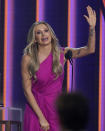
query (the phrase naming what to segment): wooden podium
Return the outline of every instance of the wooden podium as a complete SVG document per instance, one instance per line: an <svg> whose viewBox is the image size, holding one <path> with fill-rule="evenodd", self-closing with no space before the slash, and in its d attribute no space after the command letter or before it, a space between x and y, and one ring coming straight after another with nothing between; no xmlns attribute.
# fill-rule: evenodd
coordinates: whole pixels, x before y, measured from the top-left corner
<svg viewBox="0 0 105 131"><path fill-rule="evenodd" d="M18 108L8 107L0 107L0 123L1 127L0 131L12 131L12 127L14 124L16 129L17 127L17 131L21 131L21 126L22 128L21 124L22 126L22 109ZM6 125L4 126L5 130L4 130L2 125Z"/></svg>

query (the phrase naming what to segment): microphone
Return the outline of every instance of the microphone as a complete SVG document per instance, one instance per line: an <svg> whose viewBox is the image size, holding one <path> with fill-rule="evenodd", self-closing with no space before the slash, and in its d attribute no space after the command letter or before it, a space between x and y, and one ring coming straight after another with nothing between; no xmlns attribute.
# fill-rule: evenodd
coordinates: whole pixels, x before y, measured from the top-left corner
<svg viewBox="0 0 105 131"><path fill-rule="evenodd" d="M65 58L70 61L71 65L73 64L72 57L72 51L68 50L65 55Z"/></svg>

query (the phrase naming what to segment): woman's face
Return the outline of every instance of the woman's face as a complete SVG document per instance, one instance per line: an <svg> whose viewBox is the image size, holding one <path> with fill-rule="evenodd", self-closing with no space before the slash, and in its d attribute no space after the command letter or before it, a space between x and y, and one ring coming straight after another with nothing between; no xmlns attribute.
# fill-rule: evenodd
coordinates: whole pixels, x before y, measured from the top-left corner
<svg viewBox="0 0 105 131"><path fill-rule="evenodd" d="M52 40L51 35L51 34L48 28L45 24L40 24L36 26L35 29L35 39L37 43L38 41L38 44L43 45L47 45L51 44L51 38Z"/></svg>

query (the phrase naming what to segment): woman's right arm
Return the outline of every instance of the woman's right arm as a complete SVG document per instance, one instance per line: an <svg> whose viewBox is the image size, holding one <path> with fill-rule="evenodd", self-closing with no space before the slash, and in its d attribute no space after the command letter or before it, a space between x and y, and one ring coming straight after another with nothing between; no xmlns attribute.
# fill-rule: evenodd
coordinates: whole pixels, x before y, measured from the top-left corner
<svg viewBox="0 0 105 131"><path fill-rule="evenodd" d="M49 124L45 118L37 103L37 100L36 102L35 98L32 93L31 88L32 87L31 82L30 76L28 72L28 65L30 60L30 56L26 55L25 54L22 58L21 66L22 80L24 92L26 98L28 102L32 108L34 112L35 112L38 117L42 130L43 129L47 131L49 128Z"/></svg>

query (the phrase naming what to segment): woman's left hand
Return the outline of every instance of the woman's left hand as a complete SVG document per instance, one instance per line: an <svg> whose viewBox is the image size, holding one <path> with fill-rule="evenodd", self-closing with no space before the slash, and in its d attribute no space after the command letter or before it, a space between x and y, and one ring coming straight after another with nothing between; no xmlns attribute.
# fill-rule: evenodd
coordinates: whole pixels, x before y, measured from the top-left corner
<svg viewBox="0 0 105 131"><path fill-rule="evenodd" d="M84 15L84 16L86 19L88 23L91 28L94 28L96 24L96 12L89 6L87 6L87 8L88 16Z"/></svg>

